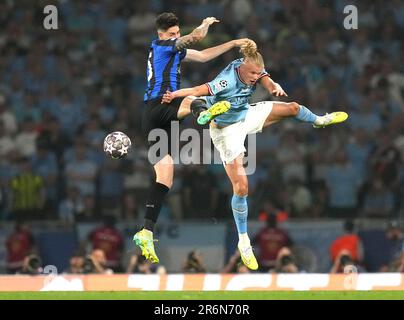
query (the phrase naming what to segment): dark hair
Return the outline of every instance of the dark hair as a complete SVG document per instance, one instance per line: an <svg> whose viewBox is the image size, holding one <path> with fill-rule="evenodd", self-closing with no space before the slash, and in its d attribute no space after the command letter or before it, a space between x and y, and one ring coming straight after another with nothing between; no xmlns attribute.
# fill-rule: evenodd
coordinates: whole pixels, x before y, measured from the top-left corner
<svg viewBox="0 0 404 320"><path fill-rule="evenodd" d="M111 215L105 215L103 218L103 224L108 227L113 228L115 225L116 224L116 220L115 216Z"/></svg>
<svg viewBox="0 0 404 320"><path fill-rule="evenodd" d="M294 260L292 256L288 255L285 255L281 257L280 262L281 266L284 267L282 266L287 266L289 264L294 263Z"/></svg>
<svg viewBox="0 0 404 320"><path fill-rule="evenodd" d="M270 228L276 228L277 226L277 215L275 213L271 213L268 215L267 222L267 226Z"/></svg>
<svg viewBox="0 0 404 320"><path fill-rule="evenodd" d="M179 21L176 15L173 13L164 12L157 17L155 24L157 30L161 30L165 31L174 26L178 26L179 25Z"/></svg>
<svg viewBox="0 0 404 320"><path fill-rule="evenodd" d="M348 219L348 220L345 221L344 226L344 230L349 233L352 233L354 231L355 227L354 223L353 221Z"/></svg>
<svg viewBox="0 0 404 320"><path fill-rule="evenodd" d="M343 255L341 255L340 260L340 264L343 268L344 267L347 265L349 265L353 263L353 261L351 257L349 255L345 254Z"/></svg>
<svg viewBox="0 0 404 320"><path fill-rule="evenodd" d="M83 268L83 273L86 274L90 274L95 272L96 270L96 268L93 260L91 256L92 255L86 255L84 259Z"/></svg>

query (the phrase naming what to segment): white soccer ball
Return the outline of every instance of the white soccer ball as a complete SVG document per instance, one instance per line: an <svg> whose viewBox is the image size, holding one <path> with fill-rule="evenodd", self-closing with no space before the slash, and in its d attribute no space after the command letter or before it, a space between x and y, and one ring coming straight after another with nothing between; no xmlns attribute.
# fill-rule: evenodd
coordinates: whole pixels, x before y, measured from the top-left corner
<svg viewBox="0 0 404 320"><path fill-rule="evenodd" d="M130 150L131 148L131 141L129 137L124 133L119 131L116 131L109 134L105 137L104 142L103 148L105 153L109 155L112 159L120 159L126 156Z"/></svg>

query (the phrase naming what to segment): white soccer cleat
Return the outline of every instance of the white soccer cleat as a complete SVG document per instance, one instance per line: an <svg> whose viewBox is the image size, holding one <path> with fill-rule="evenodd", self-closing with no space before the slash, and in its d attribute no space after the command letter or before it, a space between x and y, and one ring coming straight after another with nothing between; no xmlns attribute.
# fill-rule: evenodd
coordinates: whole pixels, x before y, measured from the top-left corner
<svg viewBox="0 0 404 320"><path fill-rule="evenodd" d="M319 117L317 123L312 125L315 128L323 128L330 125L340 123L346 121L348 118L348 114L345 112L338 111L340 112L333 112L329 114L327 113L326 115Z"/></svg>
<svg viewBox="0 0 404 320"><path fill-rule="evenodd" d="M239 241L238 247L240 254L242 260L245 266L252 270L257 270L258 268L258 263L254 255L252 248L250 244L243 246Z"/></svg>

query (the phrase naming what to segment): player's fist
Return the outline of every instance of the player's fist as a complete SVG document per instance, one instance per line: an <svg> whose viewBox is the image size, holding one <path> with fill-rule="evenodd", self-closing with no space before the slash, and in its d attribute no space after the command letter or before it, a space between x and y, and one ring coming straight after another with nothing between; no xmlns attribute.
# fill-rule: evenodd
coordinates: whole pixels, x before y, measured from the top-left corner
<svg viewBox="0 0 404 320"><path fill-rule="evenodd" d="M219 20L218 20L214 17L208 17L204 19L202 23L203 25L208 26L212 25L213 23L220 22Z"/></svg>
<svg viewBox="0 0 404 320"><path fill-rule="evenodd" d="M165 94L163 95L161 103L163 104L164 103L171 103L171 102L175 97L173 93L167 90Z"/></svg>
<svg viewBox="0 0 404 320"><path fill-rule="evenodd" d="M241 38L243 39L239 39L233 40L235 46L242 48L249 46L250 46L256 50L257 49L257 45L256 44L253 40L246 38Z"/></svg>

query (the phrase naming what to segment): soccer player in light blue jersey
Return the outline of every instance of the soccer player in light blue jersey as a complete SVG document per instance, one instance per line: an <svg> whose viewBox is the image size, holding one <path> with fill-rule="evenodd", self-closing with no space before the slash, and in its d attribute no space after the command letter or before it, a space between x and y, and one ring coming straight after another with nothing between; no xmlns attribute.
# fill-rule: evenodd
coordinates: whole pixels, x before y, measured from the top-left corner
<svg viewBox="0 0 404 320"><path fill-rule="evenodd" d="M265 101L254 104L249 104L250 99L258 84L262 85L273 96L288 96L279 84L273 81L265 69L262 56L257 52L255 44L249 43L240 48L244 58L233 61L213 80L200 86L165 93L162 101L168 103L174 98L190 96L202 97L201 104L206 103L210 105L224 101L230 102L231 108L225 113L215 117L210 123L210 135L214 145L219 152L227 174L232 184L234 192L231 203L233 213L239 236L238 248L243 262L247 267L253 270L258 269L258 264L253 252L247 232L248 207L247 203L248 189L248 180L243 164L243 159L245 150L244 143L247 134L259 133L265 127L286 118L294 118L304 122L311 123L316 129L345 121L349 116L344 112L335 112L321 116L317 116L304 106L294 102L289 103L274 101ZM208 109L199 113L198 124L206 124L213 118Z"/></svg>

